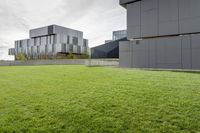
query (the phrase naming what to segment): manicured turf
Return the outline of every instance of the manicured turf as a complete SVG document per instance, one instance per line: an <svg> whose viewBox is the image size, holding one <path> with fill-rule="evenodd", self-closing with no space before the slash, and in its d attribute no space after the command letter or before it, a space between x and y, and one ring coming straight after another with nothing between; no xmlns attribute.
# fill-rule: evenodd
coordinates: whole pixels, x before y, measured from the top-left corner
<svg viewBox="0 0 200 133"><path fill-rule="evenodd" d="M0 132L50 132L85 133L89 132L94 133L133 133L138 132L145 133L169 132L200 133L200 73L157 71L150 71L100 67L68 66L32 66L30 67L0 67Z"/></svg>

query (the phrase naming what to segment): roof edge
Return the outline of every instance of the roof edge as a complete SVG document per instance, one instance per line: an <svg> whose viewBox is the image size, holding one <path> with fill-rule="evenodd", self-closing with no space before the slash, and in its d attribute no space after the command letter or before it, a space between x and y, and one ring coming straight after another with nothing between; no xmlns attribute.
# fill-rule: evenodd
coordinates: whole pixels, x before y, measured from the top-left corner
<svg viewBox="0 0 200 133"><path fill-rule="evenodd" d="M120 0L119 3L120 1L120 5L126 8L126 5L132 3L139 1L142 1L140 0Z"/></svg>

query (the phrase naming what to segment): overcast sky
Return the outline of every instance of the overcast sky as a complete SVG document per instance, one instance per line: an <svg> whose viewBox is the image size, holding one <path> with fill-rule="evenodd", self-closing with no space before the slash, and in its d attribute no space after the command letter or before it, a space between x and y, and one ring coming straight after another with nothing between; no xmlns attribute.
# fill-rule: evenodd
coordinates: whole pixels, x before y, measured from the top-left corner
<svg viewBox="0 0 200 133"><path fill-rule="evenodd" d="M14 40L24 39L28 38L29 29L31 29L48 25L55 24L75 29L80 30L84 32L84 38L89 39L89 46L91 47L102 44L106 40L112 39L112 31L126 29L126 13L125 9L119 6L119 0L0 0L0 59L13 59L13 57L8 55L8 48L14 47Z"/></svg>

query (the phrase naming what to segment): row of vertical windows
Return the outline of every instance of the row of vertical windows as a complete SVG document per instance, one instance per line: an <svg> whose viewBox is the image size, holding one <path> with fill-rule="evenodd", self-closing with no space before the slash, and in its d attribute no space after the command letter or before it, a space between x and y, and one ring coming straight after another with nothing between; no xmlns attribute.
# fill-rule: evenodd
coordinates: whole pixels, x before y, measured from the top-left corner
<svg viewBox="0 0 200 133"><path fill-rule="evenodd" d="M43 42L46 41L45 45L46 44L55 44L56 42L56 35L52 35L50 36L46 36L45 35L46 39L41 39L45 37L40 37L34 38L34 46L41 45L43 40Z"/></svg>

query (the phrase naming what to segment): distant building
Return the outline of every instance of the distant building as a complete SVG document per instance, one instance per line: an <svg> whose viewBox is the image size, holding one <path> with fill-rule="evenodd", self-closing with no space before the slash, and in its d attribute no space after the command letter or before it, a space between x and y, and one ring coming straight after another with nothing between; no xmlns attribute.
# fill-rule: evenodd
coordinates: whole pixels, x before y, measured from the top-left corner
<svg viewBox="0 0 200 133"><path fill-rule="evenodd" d="M122 41L127 41L127 39L126 38L122 38L122 39L114 41L109 42L95 47L91 48L91 58L119 58L119 42Z"/></svg>
<svg viewBox="0 0 200 133"><path fill-rule="evenodd" d="M113 31L113 41L121 39L127 37L127 31L125 30L120 30L118 31Z"/></svg>
<svg viewBox="0 0 200 133"><path fill-rule="evenodd" d="M108 43L114 41L112 40L105 40L105 43Z"/></svg>
<svg viewBox="0 0 200 133"><path fill-rule="evenodd" d="M107 40L106 39L105 44L104 44L91 48L91 58L119 58L119 42L122 41L127 41L126 36L126 30L121 30L119 31L114 31L113 34L113 40Z"/></svg>
<svg viewBox="0 0 200 133"><path fill-rule="evenodd" d="M15 56L20 53L25 55L28 59L36 59L42 56L46 56L50 57L60 55L65 55L70 53L77 54L84 54L88 52L88 41L87 39L83 39L83 32L63 27L56 25L51 25L44 27L30 30L30 38L28 39L21 40L15 41L15 48L13 48L9 49L9 55L15 55Z"/></svg>

